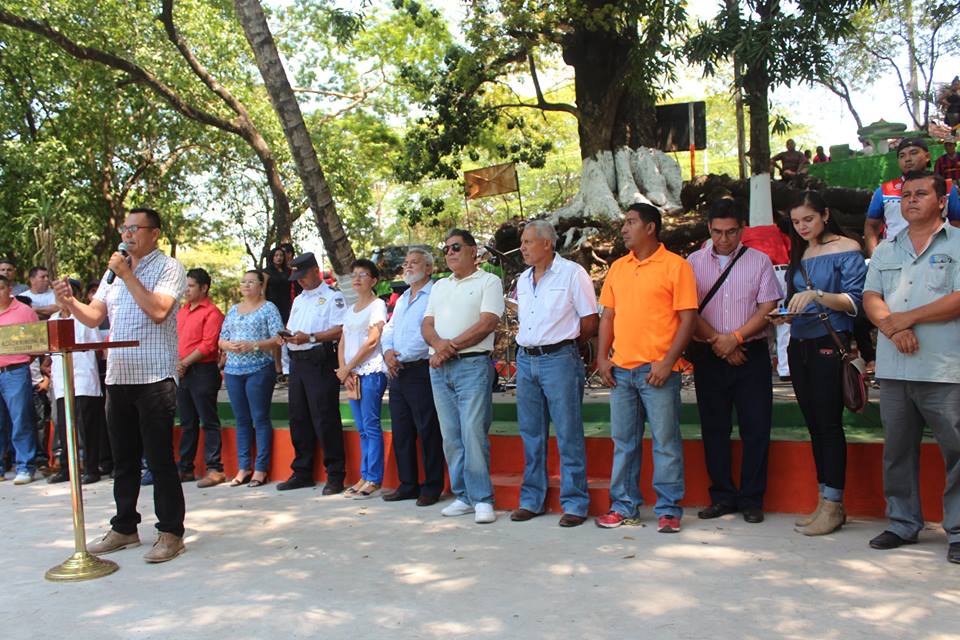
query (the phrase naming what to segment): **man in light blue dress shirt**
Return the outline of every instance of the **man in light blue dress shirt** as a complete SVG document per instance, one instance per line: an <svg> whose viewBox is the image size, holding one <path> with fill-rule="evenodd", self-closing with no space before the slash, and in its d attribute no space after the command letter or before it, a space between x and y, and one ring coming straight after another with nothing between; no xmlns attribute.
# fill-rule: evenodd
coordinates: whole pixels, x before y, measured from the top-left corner
<svg viewBox="0 0 960 640"><path fill-rule="evenodd" d="M925 172L915 172L905 175L901 197L901 213L909 226L878 246L870 263L864 290L864 310L879 330L876 376L880 383L880 408L884 431L884 487L889 523L887 529L869 542L872 548L886 550L916 543L924 524L920 498L920 446L925 423L939 444L946 469L942 525L948 537L947 561L960 564L960 231L944 220L943 211L947 198L944 178Z"/></svg>
<svg viewBox="0 0 960 640"><path fill-rule="evenodd" d="M416 499L418 506L430 506L437 502L442 491L444 482L444 463L441 432L433 398L429 369L429 348L421 333L421 325L433 283L430 278L433 268L433 256L421 249L410 249L403 264L403 278L410 288L398 299L392 316L384 328L381 340L389 376L389 401L392 429L392 444L397 465L400 487L382 497L388 502ZM424 474L424 483L419 482L417 451L417 437L421 440Z"/></svg>

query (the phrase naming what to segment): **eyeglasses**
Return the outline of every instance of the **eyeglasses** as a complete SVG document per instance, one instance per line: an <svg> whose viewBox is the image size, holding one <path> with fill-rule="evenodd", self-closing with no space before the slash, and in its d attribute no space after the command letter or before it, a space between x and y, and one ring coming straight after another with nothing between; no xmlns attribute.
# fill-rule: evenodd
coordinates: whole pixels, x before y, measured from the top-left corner
<svg viewBox="0 0 960 640"><path fill-rule="evenodd" d="M372 277L371 275L365 272L354 272L350 275L351 279L360 279Z"/></svg>
<svg viewBox="0 0 960 640"><path fill-rule="evenodd" d="M451 252L458 253L462 250L464 245L458 242L448 245L443 246L443 254L446 255Z"/></svg>
<svg viewBox="0 0 960 640"><path fill-rule="evenodd" d="M150 229L159 228L156 226L151 226L132 224L134 225L121 225L118 229L119 233L122 234L129 232L131 234L135 234L141 229Z"/></svg>

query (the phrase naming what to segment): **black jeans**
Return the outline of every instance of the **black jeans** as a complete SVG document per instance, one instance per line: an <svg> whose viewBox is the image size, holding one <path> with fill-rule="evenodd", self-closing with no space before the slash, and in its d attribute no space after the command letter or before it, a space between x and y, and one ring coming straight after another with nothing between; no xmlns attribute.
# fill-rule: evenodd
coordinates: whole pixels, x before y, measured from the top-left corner
<svg viewBox="0 0 960 640"><path fill-rule="evenodd" d="M841 492L844 488L846 465L846 444L842 421L843 410L842 389L842 359L830 335L817 338L802 340L792 338L787 348L793 388L809 431L819 484ZM840 332L841 339L848 347L850 335Z"/></svg>
<svg viewBox="0 0 960 640"><path fill-rule="evenodd" d="M112 528L120 534L134 534L141 519L136 507L140 490L141 458L145 457L147 465L153 476L154 509L158 520L156 527L159 531L183 536L185 508L184 497L173 452L173 429L176 400L176 386L172 377L155 383L135 385L107 385L106 414L111 445L114 457L114 496L118 513L111 520Z"/></svg>
<svg viewBox="0 0 960 640"><path fill-rule="evenodd" d="M745 344L747 361L742 365L734 366L719 358L709 349L704 349L694 368L695 386L706 465L711 481L710 494L712 503L742 508L761 508L767 482L767 472L772 413L772 371L766 340L756 340ZM732 478L732 450L731 446L732 414L735 407L742 449L742 459L739 491Z"/></svg>
<svg viewBox="0 0 960 640"><path fill-rule="evenodd" d="M76 445L79 449L82 445L82 461L84 473L88 474L99 475L100 437L99 430L101 426L98 413L102 410L102 401L100 396L75 396L75 416L78 440ZM68 450L67 452L65 400L59 397L56 401L56 429L57 437L61 444L59 459L61 464L61 468L66 471L68 467Z"/></svg>
<svg viewBox="0 0 960 640"><path fill-rule="evenodd" d="M444 464L442 436L434 403L428 363L424 360L414 364L406 364L389 384L389 403L392 425L392 444L396 460L400 485L397 490L402 495L439 497L443 489L444 479ZM417 440L419 435L421 445L424 471L424 483L419 483Z"/></svg>
<svg viewBox="0 0 960 640"><path fill-rule="evenodd" d="M290 374L288 385L288 395L291 439L296 452L291 467L295 476L312 480L316 445L319 439L323 449L323 459L328 481L342 482L345 475L345 456L339 402L340 383L335 374L336 356L329 350L322 358L320 351L323 347L315 347L311 353L291 351Z"/></svg>
<svg viewBox="0 0 960 640"><path fill-rule="evenodd" d="M181 380L177 390L177 408L180 420L181 436L179 447L179 468L182 473L193 473L199 438L199 428L201 424L204 432L204 459L207 470L223 471L221 457L221 427L217 410L217 395L221 385L220 371L216 362L195 364L188 368Z"/></svg>

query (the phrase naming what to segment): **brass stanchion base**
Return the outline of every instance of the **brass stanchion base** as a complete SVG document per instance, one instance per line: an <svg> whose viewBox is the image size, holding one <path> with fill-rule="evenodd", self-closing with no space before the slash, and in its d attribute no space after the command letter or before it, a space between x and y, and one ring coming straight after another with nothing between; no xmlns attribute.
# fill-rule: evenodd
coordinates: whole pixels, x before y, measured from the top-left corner
<svg viewBox="0 0 960 640"><path fill-rule="evenodd" d="M102 559L85 551L75 553L62 563L48 570L45 575L46 580L62 582L90 580L111 574L120 568L114 561Z"/></svg>

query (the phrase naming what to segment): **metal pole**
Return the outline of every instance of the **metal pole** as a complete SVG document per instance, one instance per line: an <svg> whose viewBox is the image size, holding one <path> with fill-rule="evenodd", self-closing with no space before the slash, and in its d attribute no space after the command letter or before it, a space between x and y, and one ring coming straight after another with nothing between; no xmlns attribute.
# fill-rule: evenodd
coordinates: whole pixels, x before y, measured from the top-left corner
<svg viewBox="0 0 960 640"><path fill-rule="evenodd" d="M111 574L119 568L117 564L109 560L104 560L90 554L86 549L85 528L77 446L77 432L75 418L75 407L73 354L69 352L62 353L64 393L64 408L66 428L66 443L68 455L68 469L71 493L75 549L74 554L62 563L48 570L45 575L46 579L53 581L79 581L92 579Z"/></svg>

